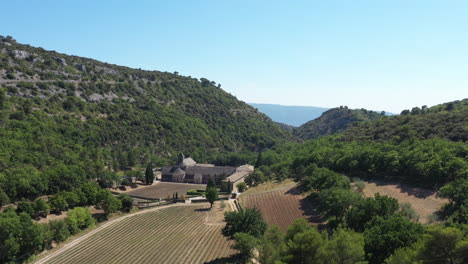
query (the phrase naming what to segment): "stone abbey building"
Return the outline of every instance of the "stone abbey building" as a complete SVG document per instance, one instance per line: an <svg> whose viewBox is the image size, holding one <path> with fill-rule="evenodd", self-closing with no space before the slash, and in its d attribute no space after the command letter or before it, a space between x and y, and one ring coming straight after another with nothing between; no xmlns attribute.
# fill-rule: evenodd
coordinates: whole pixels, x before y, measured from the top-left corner
<svg viewBox="0 0 468 264"><path fill-rule="evenodd" d="M243 165L239 167L220 166L216 166L212 164L201 164L197 163L191 158L185 158L182 154L179 158L179 164L173 166L169 165L162 168L162 174L161 181L170 182L190 183L199 184L207 184L211 177L215 182L219 183L228 181L235 187L239 182L243 182L244 178L252 172L254 171L254 167L250 165Z"/></svg>

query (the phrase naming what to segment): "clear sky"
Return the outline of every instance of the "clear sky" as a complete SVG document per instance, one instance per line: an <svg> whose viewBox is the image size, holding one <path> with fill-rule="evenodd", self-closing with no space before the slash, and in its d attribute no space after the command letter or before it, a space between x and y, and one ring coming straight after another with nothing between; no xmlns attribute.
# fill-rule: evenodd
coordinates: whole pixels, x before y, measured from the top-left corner
<svg viewBox="0 0 468 264"><path fill-rule="evenodd" d="M365 108L399 113L403 109L424 105L431 105L468 97L468 1L432 0L306 1L205 0L129 1L48 0L12 1L3 0L1 4L0 34L12 36L20 42L69 54L93 58L111 63L138 68L174 72L199 78L204 77L222 84L222 88L246 102L268 103L330 107L346 105L352 108Z"/></svg>

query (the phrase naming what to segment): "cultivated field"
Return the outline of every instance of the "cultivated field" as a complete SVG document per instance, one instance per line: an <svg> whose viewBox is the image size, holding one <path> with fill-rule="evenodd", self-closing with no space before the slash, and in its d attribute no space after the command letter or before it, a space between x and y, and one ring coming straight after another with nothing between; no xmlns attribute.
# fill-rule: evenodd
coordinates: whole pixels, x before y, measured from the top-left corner
<svg viewBox="0 0 468 264"><path fill-rule="evenodd" d="M240 196L240 202L242 207L252 208L256 207L261 211L265 221L269 224L277 224L281 229L286 230L288 225L294 222L295 219L303 217L313 224L318 224L322 222L317 211L316 211L311 203L303 197L297 188L297 184L292 181L286 181L282 183L269 183L263 184L257 187L251 188L246 192Z"/></svg>
<svg viewBox="0 0 468 264"><path fill-rule="evenodd" d="M167 207L147 210L113 220L51 252L35 263L37 264L48 263L52 264L65 263L69 264L80 263L202 263L230 256L236 252L230 248L232 243L222 236L221 231L224 225L223 223L211 218L223 213L219 203L211 212L207 212L208 204L190 205L178 204Z"/></svg>
<svg viewBox="0 0 468 264"><path fill-rule="evenodd" d="M416 211L420 217L420 223L428 223L430 220L432 215L442 207L447 201L447 200L436 197L436 192L426 189L412 187L402 184L391 184L379 182L365 182L366 184L364 191L364 195L367 197L373 197L377 193L397 199L401 203L410 203L411 205Z"/></svg>
<svg viewBox="0 0 468 264"><path fill-rule="evenodd" d="M173 193L177 192L179 196L186 194L187 191L193 189L206 189L206 184L189 184L181 183L161 182L157 183L147 187L141 188L127 192L127 194L146 198L155 199L161 198L166 199L168 195L172 197Z"/></svg>

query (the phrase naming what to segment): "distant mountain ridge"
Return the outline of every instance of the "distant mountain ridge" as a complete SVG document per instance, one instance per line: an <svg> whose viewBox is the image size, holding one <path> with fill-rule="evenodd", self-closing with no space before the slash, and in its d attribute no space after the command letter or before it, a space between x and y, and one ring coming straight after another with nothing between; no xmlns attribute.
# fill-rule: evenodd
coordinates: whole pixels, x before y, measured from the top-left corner
<svg viewBox="0 0 468 264"><path fill-rule="evenodd" d="M273 121L291 126L297 127L309 121L319 117L322 113L328 110L329 108L318 107L310 106L290 106L274 104L247 103L257 109L271 118Z"/></svg>

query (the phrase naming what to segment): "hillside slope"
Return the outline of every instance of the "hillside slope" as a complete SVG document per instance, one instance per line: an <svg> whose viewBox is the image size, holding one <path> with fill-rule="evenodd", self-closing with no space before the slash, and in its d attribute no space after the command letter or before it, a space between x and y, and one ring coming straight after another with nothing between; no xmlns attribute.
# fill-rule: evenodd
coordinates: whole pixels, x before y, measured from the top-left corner
<svg viewBox="0 0 468 264"><path fill-rule="evenodd" d="M369 140L386 141L388 140L401 141L408 139L421 139L442 138L454 141L468 142L468 99L457 101L449 102L428 108L424 106L421 108L415 107L411 110L405 110L398 116L388 116L381 119L366 123L358 124L344 131L344 139L353 140Z"/></svg>
<svg viewBox="0 0 468 264"><path fill-rule="evenodd" d="M319 137L337 133L349 127L358 123L378 119L383 117L385 113L378 113L373 111L369 111L365 109L349 109L346 107L333 108L325 112L318 118L308 122L295 129L293 133L298 137L305 140L314 139Z"/></svg>
<svg viewBox="0 0 468 264"><path fill-rule="evenodd" d="M20 44L10 37L0 37L0 190L12 189L17 178L35 184L34 188L11 192L12 199L19 199L53 191L47 189L51 182L51 174L78 179L100 177L110 171L123 170L136 165L144 165L151 161L156 165L172 162L180 151L200 162L206 161L213 153L227 152L256 151L272 146L277 143L292 138L291 133L281 128L268 117L224 91L212 81L181 76L176 73L146 71L108 64L94 60L68 55ZM69 187L78 184L80 180L69 183Z"/></svg>

